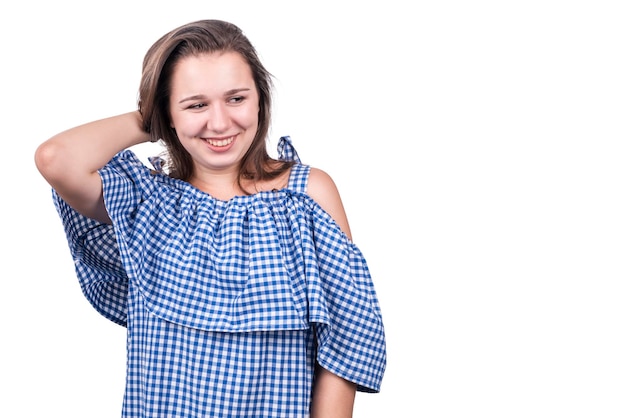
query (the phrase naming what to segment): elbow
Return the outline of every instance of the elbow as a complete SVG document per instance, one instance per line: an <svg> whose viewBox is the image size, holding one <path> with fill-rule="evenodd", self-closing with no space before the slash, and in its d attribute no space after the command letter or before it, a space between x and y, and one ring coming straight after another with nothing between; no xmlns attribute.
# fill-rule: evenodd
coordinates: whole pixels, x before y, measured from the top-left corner
<svg viewBox="0 0 626 418"><path fill-rule="evenodd" d="M37 147L34 157L35 164L38 170L47 181L52 184L55 179L59 178L64 169L67 170L67 166L63 161L61 146L53 141L46 141Z"/></svg>

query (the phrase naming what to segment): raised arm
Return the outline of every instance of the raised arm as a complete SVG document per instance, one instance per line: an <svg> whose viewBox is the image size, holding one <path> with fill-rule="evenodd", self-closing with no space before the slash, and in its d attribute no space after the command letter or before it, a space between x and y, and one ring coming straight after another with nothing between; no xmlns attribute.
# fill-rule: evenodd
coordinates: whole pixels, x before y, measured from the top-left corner
<svg viewBox="0 0 626 418"><path fill-rule="evenodd" d="M63 199L79 213L102 222L111 222L105 209L102 194L102 185L98 170L108 163L117 153L132 146L150 140L150 135L142 130L141 116L138 111L123 114L87 123L57 134L40 145L35 152L35 163L41 174Z"/></svg>

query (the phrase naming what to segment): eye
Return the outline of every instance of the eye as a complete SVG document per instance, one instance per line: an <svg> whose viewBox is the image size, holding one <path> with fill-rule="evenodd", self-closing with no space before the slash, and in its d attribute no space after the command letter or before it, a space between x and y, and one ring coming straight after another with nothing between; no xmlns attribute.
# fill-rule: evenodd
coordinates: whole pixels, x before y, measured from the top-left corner
<svg viewBox="0 0 626 418"><path fill-rule="evenodd" d="M245 98L242 96L234 96L228 99L229 104L230 103L233 104L237 104L243 102Z"/></svg>
<svg viewBox="0 0 626 418"><path fill-rule="evenodd" d="M204 103L195 103L197 104L193 104L187 107L190 109L203 109L201 108L206 107L206 104Z"/></svg>

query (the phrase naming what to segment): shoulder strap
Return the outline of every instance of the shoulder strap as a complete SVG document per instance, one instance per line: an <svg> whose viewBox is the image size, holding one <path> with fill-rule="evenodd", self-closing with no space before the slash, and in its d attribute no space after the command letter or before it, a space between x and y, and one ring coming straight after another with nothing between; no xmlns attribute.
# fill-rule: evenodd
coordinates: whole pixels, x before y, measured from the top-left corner
<svg viewBox="0 0 626 418"><path fill-rule="evenodd" d="M310 170L310 166L297 163L292 166L290 175L289 180L288 188L295 191L306 193L309 174Z"/></svg>
<svg viewBox="0 0 626 418"><path fill-rule="evenodd" d="M309 166L301 164L301 161L295 149L289 136L284 136L280 138L278 145L278 155L280 160L293 161L297 162L292 167L289 179L288 188L295 191L306 193L308 178L310 170Z"/></svg>

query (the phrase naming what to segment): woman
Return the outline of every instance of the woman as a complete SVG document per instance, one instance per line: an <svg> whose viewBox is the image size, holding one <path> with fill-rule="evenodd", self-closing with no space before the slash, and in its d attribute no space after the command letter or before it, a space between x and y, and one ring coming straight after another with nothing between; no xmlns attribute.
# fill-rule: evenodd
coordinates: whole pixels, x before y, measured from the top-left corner
<svg viewBox="0 0 626 418"><path fill-rule="evenodd" d="M109 319L127 327L128 363L123 417L184 417L209 416L232 417L351 417L356 391L379 392L386 361L384 332L379 305L364 257L352 241L348 222L336 185L324 171L301 164L288 136L280 139L278 160L270 157L265 147L271 116L271 77L258 58L256 51L238 27L219 20L204 20L183 25L160 38L145 55L139 94L139 110L80 125L54 136L39 146L34 157L39 170L52 187L55 204L63 221L83 292L97 310ZM143 142L159 140L165 145L164 159L152 159L153 169L146 168L128 148Z"/></svg>

